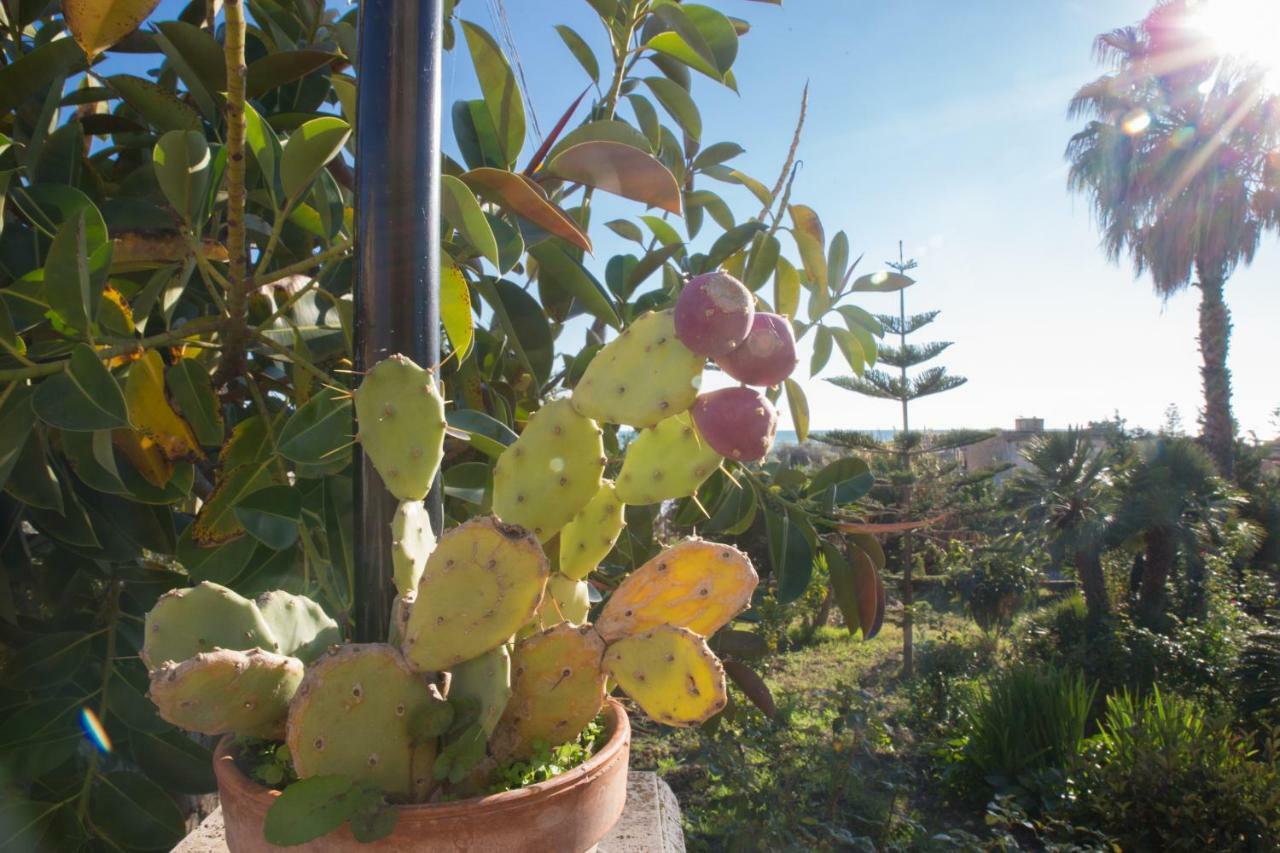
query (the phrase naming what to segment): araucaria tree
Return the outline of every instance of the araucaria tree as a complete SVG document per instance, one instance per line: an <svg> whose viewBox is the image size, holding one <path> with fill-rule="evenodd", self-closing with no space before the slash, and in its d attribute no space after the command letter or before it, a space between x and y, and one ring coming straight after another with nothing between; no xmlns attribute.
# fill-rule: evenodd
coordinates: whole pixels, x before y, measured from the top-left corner
<svg viewBox="0 0 1280 853"><path fill-rule="evenodd" d="M1069 116L1088 120L1067 146L1070 188L1091 198L1109 258L1130 257L1137 275L1150 272L1156 293L1166 299L1193 283L1201 292L1199 340L1204 398L1203 439L1221 474L1231 474L1235 435L1227 357L1231 323L1224 297L1225 282L1240 264L1250 264L1264 232L1280 227L1280 156L1280 99L1266 90L1262 71L1217 54L1195 24L1193 2L1173 0L1160 3L1141 23L1099 35L1095 43L1096 55L1110 70L1081 88L1070 102Z"/></svg>
<svg viewBox="0 0 1280 853"><path fill-rule="evenodd" d="M898 401L901 409L901 431L889 445L883 445L864 433L834 431L821 436L824 442L853 449L891 452L898 460L893 477L897 492L892 521L902 526L900 557L903 569L901 595L903 603L904 673L910 675L914 669L913 640L913 546L912 526L917 522L915 500L918 485L914 460L922 454L948 451L982 439L986 434L967 431L926 436L911 431L910 402L956 388L968 381L963 377L949 374L944 366L927 367L913 374L911 370L933 360L951 346L951 342L908 343L908 337L935 321L939 311L908 315L905 309L905 288L914 282L904 274L915 267L917 262L904 260L900 243L899 262L887 264L897 272L885 276L883 289L899 291L899 314L876 316L887 335L898 337L897 345L882 344L878 349L877 360L895 370L868 369L858 376L844 376L831 379L832 384L869 397Z"/></svg>

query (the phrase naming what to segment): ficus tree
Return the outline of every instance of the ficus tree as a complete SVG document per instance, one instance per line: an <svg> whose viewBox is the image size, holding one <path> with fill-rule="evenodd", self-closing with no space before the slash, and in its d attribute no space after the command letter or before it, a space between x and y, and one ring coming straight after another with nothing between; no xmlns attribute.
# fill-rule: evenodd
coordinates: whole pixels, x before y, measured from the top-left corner
<svg viewBox="0 0 1280 853"><path fill-rule="evenodd" d="M168 850L184 829L176 797L213 788L209 750L160 721L143 698L142 616L165 590L211 579L249 596L276 587L315 596L349 628L359 565L352 552L352 191L357 15L295 0L195 1L169 20L150 19L155 0L71 0L59 5L9 0L0 6L0 668L0 848L83 845ZM834 341L851 369L860 373L875 357L879 325L851 303L858 293L880 287L872 276L854 277L847 236L827 237L816 211L791 201L795 148L770 186L731 165L743 147L710 137L695 97L705 87L737 87L733 71L751 25L709 7L661 0L590 0L600 28L590 35L556 27L596 94L568 85L563 115L536 150L530 143L518 77L494 37L446 2L446 46L474 68L481 95L449 110L458 158L444 158L441 203L444 223L440 302L447 345L438 365L450 426L443 480L448 524L490 511L494 460L542 404L573 387L601 344L645 312L669 304L687 276L721 267L744 281L764 306L790 319L797 337ZM690 505L714 518L766 520L772 570L761 593L786 598L804 593L814 553L830 549L838 534L833 508L869 485L858 466L831 469L801 491L774 489L756 467L727 463ZM632 507L628 533L591 581L608 587L656 549L657 507ZM633 202L635 216L593 223L593 200L601 192ZM799 382L769 392L786 398L798 432L807 433L807 405ZM629 246L609 258L592 254L602 225ZM587 317L588 345L565 334L577 317ZM626 435L605 434L612 472Z"/></svg>

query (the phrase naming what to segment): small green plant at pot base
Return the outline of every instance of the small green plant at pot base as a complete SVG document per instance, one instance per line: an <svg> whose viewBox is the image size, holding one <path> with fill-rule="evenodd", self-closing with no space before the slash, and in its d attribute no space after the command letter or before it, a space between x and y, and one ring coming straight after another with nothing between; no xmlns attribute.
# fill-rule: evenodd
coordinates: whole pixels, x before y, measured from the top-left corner
<svg viewBox="0 0 1280 853"><path fill-rule="evenodd" d="M698 725L726 707L725 671L705 640L749 606L758 578L748 557L731 547L693 538L672 546L630 574L609 595L594 624L568 622L542 542L558 549L557 535L600 491L604 462L597 424L564 400L545 406L498 459L506 518L477 517L433 537L414 536L414 565L396 580L414 579L417 588L401 590L396 643L333 644L318 654L337 629L313 601L280 593L251 602L211 582L166 594L146 619L144 658L152 668L151 695L164 719L207 734L281 738L287 747L256 741L242 748L257 780L285 786L268 811L263 835L270 842L287 846L322 836L346 822L357 840L373 840L394 831L398 804L454 799L548 779L588 758L605 733L599 719L609 677L655 720L674 726ZM355 394L359 433L374 467L404 504L416 504L440 469L437 436L444 428L443 407L433 375L398 354L372 368ZM408 537L403 503L393 522L397 549ZM557 499L556 511L525 505L540 490ZM683 346L674 336L667 349Z"/></svg>

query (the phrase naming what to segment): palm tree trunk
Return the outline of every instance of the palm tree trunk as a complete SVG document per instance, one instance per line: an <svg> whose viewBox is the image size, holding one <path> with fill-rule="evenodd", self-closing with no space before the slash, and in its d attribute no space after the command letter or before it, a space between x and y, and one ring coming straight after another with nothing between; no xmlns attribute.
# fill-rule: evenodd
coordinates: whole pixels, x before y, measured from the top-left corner
<svg viewBox="0 0 1280 853"><path fill-rule="evenodd" d="M1235 426L1231 409L1230 373L1226 365L1231 328L1230 315L1223 297L1225 275L1197 261L1198 286L1202 293L1199 311L1199 343L1203 361L1201 369L1204 398L1202 439L1220 474L1228 479L1232 476L1235 438Z"/></svg>
<svg viewBox="0 0 1280 853"><path fill-rule="evenodd" d="M1144 622L1149 625L1153 623L1163 611L1166 585L1176 557L1176 547L1172 536L1168 530L1156 527L1148 530L1144 533L1145 547L1145 569L1139 592L1139 609Z"/></svg>
<svg viewBox="0 0 1280 853"><path fill-rule="evenodd" d="M1110 608L1100 552L1095 548L1077 550L1073 561L1081 583L1089 615L1095 619L1109 614Z"/></svg>

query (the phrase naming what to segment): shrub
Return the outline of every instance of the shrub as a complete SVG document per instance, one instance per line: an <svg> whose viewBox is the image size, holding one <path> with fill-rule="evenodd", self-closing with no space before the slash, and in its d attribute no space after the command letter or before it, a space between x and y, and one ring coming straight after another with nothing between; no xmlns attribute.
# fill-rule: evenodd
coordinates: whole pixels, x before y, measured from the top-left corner
<svg viewBox="0 0 1280 853"><path fill-rule="evenodd" d="M1082 774L1082 817L1118 839L1124 850L1264 850L1280 836L1280 767L1274 754L1258 757L1230 727L1215 721L1200 704L1156 689L1142 699L1127 690L1109 697L1100 734L1091 743Z"/></svg>
<svg viewBox="0 0 1280 853"><path fill-rule="evenodd" d="M965 710L966 720L959 756L963 783L980 779L998 792L1011 791L1041 796L1053 792L1062 780L1061 770L1073 764L1084 742L1086 724L1095 689L1080 672L1020 665L1004 671L990 681Z"/></svg>
<svg viewBox="0 0 1280 853"><path fill-rule="evenodd" d="M952 542L947 554L947 563L951 568L947 584L959 597L968 613L983 631L1005 633L1012 624L1015 616L1026 600L1034 595L1038 574L1020 536L1008 536L980 547L970 547L957 540Z"/></svg>
<svg viewBox="0 0 1280 853"><path fill-rule="evenodd" d="M958 633L945 631L937 637L920 644L915 678L906 688L910 697L908 719L913 727L926 734L936 735L955 728L978 688L978 677L992 670L997 663L998 647L996 639L976 633Z"/></svg>
<svg viewBox="0 0 1280 853"><path fill-rule="evenodd" d="M1280 629L1258 630L1250 635L1242 651L1233 677L1240 689L1239 711L1243 717L1258 719L1267 715L1280 720L1280 714L1277 710L1280 705Z"/></svg>

